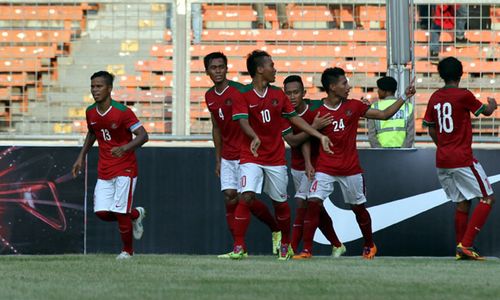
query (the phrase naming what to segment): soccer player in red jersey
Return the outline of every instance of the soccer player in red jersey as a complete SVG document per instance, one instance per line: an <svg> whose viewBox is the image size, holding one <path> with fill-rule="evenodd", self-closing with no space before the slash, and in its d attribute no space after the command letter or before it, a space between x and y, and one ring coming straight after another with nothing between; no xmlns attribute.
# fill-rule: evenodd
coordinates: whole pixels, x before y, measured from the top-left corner
<svg viewBox="0 0 500 300"><path fill-rule="evenodd" d="M239 191L239 162L241 146L243 134L239 123L232 120L232 112L234 103L244 101L240 92L244 86L241 84L227 79L227 58L222 52L213 52L204 57L205 71L215 85L206 92L205 97L206 104L211 114L212 126L212 133L215 149L216 166L215 171L216 175L220 178L221 186L221 190L224 195L226 214L226 218L230 232L234 240L234 212L238 203ZM256 217L267 225L272 232L273 240L273 251L279 248L279 243L281 236L278 226L274 218L265 204L256 199L251 204L250 210ZM229 258L229 253L217 256L220 258Z"/></svg>
<svg viewBox="0 0 500 300"><path fill-rule="evenodd" d="M132 236L136 239L141 239L143 232L142 222L146 213L144 208L140 207L132 208L133 194L136 185L137 175L137 165L134 150L143 145L148 139L148 135L141 123L130 109L124 105L112 100L111 95L114 79L113 75L105 71L98 71L91 76L91 92L95 103L86 109L86 118L88 129L84 144L72 168L73 176L77 176L83 165L87 154L97 139L99 145L98 178L94 193L94 212L101 219L105 221L117 221L123 245L122 251L116 259L130 259L133 254L133 247Z"/></svg>
<svg viewBox="0 0 500 300"><path fill-rule="evenodd" d="M301 118L297 116L295 111L289 100L282 90L269 84L275 81L276 70L270 55L264 51L254 50L247 58L247 68L253 82L243 91L243 102L235 104L233 108L233 120L238 120L245 135L243 139L240 155L240 175L242 195L235 212L235 242L231 258L238 259L243 257L245 246L245 236L250 220L250 212L249 207L254 200L256 193L260 193L262 189L268 194L273 201L275 212L275 217L282 234L280 249L278 256L279 260L287 260L293 256L293 252L290 246L290 210L287 200L287 185L288 181L284 143L282 137L289 129L284 129L285 118L309 134L318 138L325 150L329 151L329 139L314 129Z"/></svg>
<svg viewBox="0 0 500 300"><path fill-rule="evenodd" d="M438 72L445 83L444 87L434 92L429 100L424 118L423 125L428 127L429 134L437 146L436 157L436 165L439 180L448 198L456 204L455 218L456 254L456 259L472 259L477 260L482 258L473 247L473 242L476 235L485 223L494 201L493 190L481 165L473 156L472 149L472 131L470 114L490 116L497 109L497 101L493 98L488 98L488 104L486 105L477 100L473 94L466 89L459 88L460 79L463 73L462 63L454 57L448 57L438 63ZM476 198L480 199L469 220L469 213L471 206L471 200Z"/></svg>
<svg viewBox="0 0 500 300"><path fill-rule="evenodd" d="M372 237L371 219L369 213L364 204L366 202L364 180L362 175L363 171L360 166L356 145L358 124L361 117L386 120L396 113L406 100L415 94L415 90L412 84L407 88L404 96L399 98L395 103L384 110L371 109L370 106L360 101L347 98L351 87L342 68L328 68L323 73L321 79L322 85L327 93L324 103L317 111L322 115L331 114L333 121L327 126L319 131L328 136L333 144L332 150L334 154L329 153L320 148L319 155L315 167L316 171L314 180L310 189L303 236L304 244L304 250L299 256L310 257L312 250L313 237L318 224L322 202L333 192L334 182L338 182L341 188L344 200L349 205L355 215L364 239L363 258L368 259L374 259L377 250Z"/></svg>
<svg viewBox="0 0 500 300"><path fill-rule="evenodd" d="M295 190L295 198L297 205L295 213L295 218L292 227L292 232L291 245L294 252L298 253L297 249L303 234L303 226L307 203L307 197L311 182L305 170L313 170L319 149L317 143L317 138L310 141L316 145L308 148L301 147L310 136L295 126L292 126L292 132L297 140L297 146L291 148L291 172ZM324 102L320 100L312 100L304 99L306 93L303 82L300 76L296 75L291 75L284 79L284 92L289 98L297 114L310 124L314 128L319 130L332 122L332 117L328 114L318 118L316 111ZM320 215L319 228L330 242L332 246L332 257L338 257L346 252L346 248L339 240L333 228L332 220L323 206ZM311 149L311 151L303 154L302 149ZM299 256L294 256L294 259L303 258Z"/></svg>

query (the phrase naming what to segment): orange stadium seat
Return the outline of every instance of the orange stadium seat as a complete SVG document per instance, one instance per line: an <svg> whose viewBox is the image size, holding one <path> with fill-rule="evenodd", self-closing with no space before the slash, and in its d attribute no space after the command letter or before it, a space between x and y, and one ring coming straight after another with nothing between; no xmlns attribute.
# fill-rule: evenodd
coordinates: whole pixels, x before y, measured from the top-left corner
<svg viewBox="0 0 500 300"><path fill-rule="evenodd" d="M15 74L0 74L0 86L4 87L7 86L22 86L20 87L30 84L35 84L34 80L28 78L28 75L25 73L17 73Z"/></svg>
<svg viewBox="0 0 500 300"><path fill-rule="evenodd" d="M67 30L0 30L0 42L27 43L69 43L71 40L71 31Z"/></svg>
<svg viewBox="0 0 500 300"><path fill-rule="evenodd" d="M39 59L20 59L8 60L0 59L0 72L2 73L9 72L13 73L24 72L39 72L48 71L48 67L44 67Z"/></svg>
<svg viewBox="0 0 500 300"><path fill-rule="evenodd" d="M204 5L204 10L203 19L205 22L210 21L256 21L256 14L252 9L251 5Z"/></svg>
<svg viewBox="0 0 500 300"><path fill-rule="evenodd" d="M56 56L57 46L53 44L52 46L14 46L0 47L0 58L6 58L10 59L19 58L52 58Z"/></svg>
<svg viewBox="0 0 500 300"><path fill-rule="evenodd" d="M386 32L381 30L311 30L307 29L301 30L286 29L282 30L239 30L235 29L231 30L208 29L203 31L202 36L203 41L209 42L232 41L272 41L295 42L376 42L386 43Z"/></svg>

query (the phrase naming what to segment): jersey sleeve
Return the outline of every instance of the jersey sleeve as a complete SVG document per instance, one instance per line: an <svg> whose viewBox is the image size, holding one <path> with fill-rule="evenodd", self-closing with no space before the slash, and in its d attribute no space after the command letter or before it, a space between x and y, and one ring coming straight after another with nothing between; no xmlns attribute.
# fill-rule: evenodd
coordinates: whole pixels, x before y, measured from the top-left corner
<svg viewBox="0 0 500 300"><path fill-rule="evenodd" d="M232 118L233 120L244 119L248 119L248 103L246 98L244 94L238 92L234 94L234 98L232 110Z"/></svg>
<svg viewBox="0 0 500 300"><path fill-rule="evenodd" d="M280 97L283 102L282 111L282 116L287 119L292 117L297 116L297 114L291 102L284 92L281 89L280 91Z"/></svg>
<svg viewBox="0 0 500 300"><path fill-rule="evenodd" d="M134 113L131 109L127 108L124 113L124 123L125 127L129 129L132 133L133 132L137 129L142 126L142 124L138 119Z"/></svg>
<svg viewBox="0 0 500 300"><path fill-rule="evenodd" d="M292 128L291 124L289 120L285 118L282 118L281 122L282 132L282 136L284 136L292 132Z"/></svg>
<svg viewBox="0 0 500 300"><path fill-rule="evenodd" d="M434 109L433 106L434 104L433 97L432 95L428 102L425 114L424 115L423 122L423 126L428 127L434 127L435 125Z"/></svg>
<svg viewBox="0 0 500 300"><path fill-rule="evenodd" d="M356 109L356 113L357 111L359 115L359 117L363 117L370 108L370 105L364 104L362 101L358 100L351 100L354 101Z"/></svg>
<svg viewBox="0 0 500 300"><path fill-rule="evenodd" d="M464 98L463 102L465 107L476 116L479 116L484 110L486 108L484 104L480 101L469 91L467 91L467 93Z"/></svg>
<svg viewBox="0 0 500 300"><path fill-rule="evenodd" d="M87 110L86 115L86 119L87 127L88 131L93 133L93 130L91 126L90 127L89 113Z"/></svg>

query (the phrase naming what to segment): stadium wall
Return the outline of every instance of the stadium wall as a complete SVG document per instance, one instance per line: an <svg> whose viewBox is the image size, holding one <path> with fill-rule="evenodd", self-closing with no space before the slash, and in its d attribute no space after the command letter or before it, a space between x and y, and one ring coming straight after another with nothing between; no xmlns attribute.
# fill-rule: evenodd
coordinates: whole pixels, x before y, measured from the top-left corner
<svg viewBox="0 0 500 300"><path fill-rule="evenodd" d="M85 204L85 175L72 180L68 173L80 149L76 147L3 147L0 162L4 191L0 196L2 230L0 234L20 253L117 253L121 245L116 224L99 221L92 213L92 194L97 175L97 148L89 153L87 173L87 204ZM136 242L136 253L216 254L228 251L232 245L225 221L223 202L218 180L214 174L214 154L212 148L180 148L146 147L137 151L140 172L133 205L144 206L148 212L143 240ZM434 165L435 149L395 150L382 150L364 149L359 151L361 163L364 168L368 202L380 255L393 256L454 256L454 205L447 201L439 185ZM355 224L353 214L346 210L338 187L332 197L335 206L328 202L326 207L331 215L339 238L346 243L349 255L359 255L362 247L359 230ZM476 243L482 254L490 256L500 256L500 210L495 206ZM269 229L253 218L247 237L250 254L270 254L271 237ZM500 150L475 150L475 157L480 160L492 183L498 193L500 174ZM330 254L330 247L323 244L323 236L316 234L315 254ZM3 241L2 253L13 253ZM270 200L263 195L262 199L270 206ZM293 213L296 203L290 201ZM293 195L290 181L289 193ZM61 230L64 218L66 226ZM87 220L85 225L85 208Z"/></svg>

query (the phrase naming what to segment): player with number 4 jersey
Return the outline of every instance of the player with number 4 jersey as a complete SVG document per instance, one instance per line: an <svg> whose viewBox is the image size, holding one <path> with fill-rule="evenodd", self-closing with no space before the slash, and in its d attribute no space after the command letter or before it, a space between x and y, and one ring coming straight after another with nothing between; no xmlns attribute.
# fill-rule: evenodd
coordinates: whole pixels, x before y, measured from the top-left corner
<svg viewBox="0 0 500 300"><path fill-rule="evenodd" d="M429 100L424 118L423 125L428 127L429 134L437 146L436 157L436 163L438 178L449 199L456 204L455 219L456 259L466 259L481 260L482 258L474 248L473 243L476 235L485 223L494 202L493 190L481 165L473 156L472 149L472 138L471 113L477 116L481 114L489 116L497 109L497 101L493 98L488 98L488 105L483 105L469 90L458 87L463 73L463 67L460 61L453 57L448 57L438 63L438 72L445 83L444 87L434 92ZM469 213L471 209L471 200L479 197L480 201L469 218Z"/></svg>

